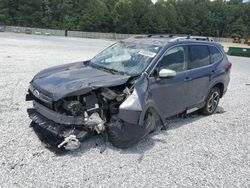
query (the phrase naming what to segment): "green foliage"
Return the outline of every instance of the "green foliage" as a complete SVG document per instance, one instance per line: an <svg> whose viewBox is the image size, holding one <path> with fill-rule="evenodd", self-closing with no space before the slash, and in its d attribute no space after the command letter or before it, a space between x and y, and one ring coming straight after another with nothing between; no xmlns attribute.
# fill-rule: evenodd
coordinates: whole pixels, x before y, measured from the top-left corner
<svg viewBox="0 0 250 188"><path fill-rule="evenodd" d="M79 17L78 29L80 30L89 31L106 31L109 29L107 28L108 22L108 17L107 15L109 14L108 9L106 5L103 1L99 0L85 0L85 6L81 8L83 8L77 16Z"/></svg>
<svg viewBox="0 0 250 188"><path fill-rule="evenodd" d="M250 3L242 3L242 0L232 0L228 1L222 0L217 0L213 1L207 0L159 0L154 4L149 0L0 0L0 24L34 27L73 30L77 30L97 32L139 33L162 33L200 35L209 36L214 36L231 37L236 36L245 37L250 35Z"/></svg>
<svg viewBox="0 0 250 188"><path fill-rule="evenodd" d="M115 27L115 32L132 33L136 33L138 29L134 16L133 5L131 0L120 0L115 4L113 12L113 20Z"/></svg>

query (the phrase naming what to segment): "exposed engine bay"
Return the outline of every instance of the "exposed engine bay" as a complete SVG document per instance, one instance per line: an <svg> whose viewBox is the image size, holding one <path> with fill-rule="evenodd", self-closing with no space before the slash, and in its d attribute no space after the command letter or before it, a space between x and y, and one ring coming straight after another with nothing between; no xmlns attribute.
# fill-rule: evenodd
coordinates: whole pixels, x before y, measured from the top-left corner
<svg viewBox="0 0 250 188"><path fill-rule="evenodd" d="M68 150L73 150L80 147L80 143L89 137L89 134L97 134L104 135L107 128L107 124L109 124L112 118L118 114L120 105L131 95L134 89L134 79L130 79L125 84L111 87L101 87L82 95L72 96L66 97L57 101L47 100L46 96L37 90L30 86L29 92L26 97L27 101L33 100L33 104L34 108L27 110L32 121L48 131L58 138L62 140L60 144L58 144L58 148L62 148Z"/></svg>

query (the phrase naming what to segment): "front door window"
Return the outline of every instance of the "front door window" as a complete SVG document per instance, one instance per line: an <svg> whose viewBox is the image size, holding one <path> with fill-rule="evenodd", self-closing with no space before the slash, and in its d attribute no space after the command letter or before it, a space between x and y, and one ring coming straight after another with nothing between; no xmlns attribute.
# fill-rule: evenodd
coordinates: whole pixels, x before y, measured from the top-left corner
<svg viewBox="0 0 250 188"><path fill-rule="evenodd" d="M187 51L187 47L185 46L180 46L172 48L166 52L163 56L163 57L160 61L158 65L158 67L163 68L169 69L173 70L177 72L182 72L188 69L188 64Z"/></svg>

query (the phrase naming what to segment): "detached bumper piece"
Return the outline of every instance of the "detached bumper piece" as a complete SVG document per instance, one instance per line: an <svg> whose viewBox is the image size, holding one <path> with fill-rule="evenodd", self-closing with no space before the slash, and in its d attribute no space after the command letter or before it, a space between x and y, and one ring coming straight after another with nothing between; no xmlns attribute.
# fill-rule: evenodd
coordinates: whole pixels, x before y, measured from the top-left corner
<svg viewBox="0 0 250 188"><path fill-rule="evenodd" d="M80 147L80 142L81 142L89 138L92 134L92 133L85 130L81 127L77 125L69 125L59 124L52 121L48 119L39 113L38 113L36 109L32 108L27 110L28 114L32 121L32 125L35 126L34 129L37 134L44 134L42 135L38 135L40 139L44 142L48 143L50 146L54 147L55 145L59 148L65 149L68 150L72 150L76 149ZM50 142L49 140L46 140L42 137L50 138L54 137L54 140Z"/></svg>

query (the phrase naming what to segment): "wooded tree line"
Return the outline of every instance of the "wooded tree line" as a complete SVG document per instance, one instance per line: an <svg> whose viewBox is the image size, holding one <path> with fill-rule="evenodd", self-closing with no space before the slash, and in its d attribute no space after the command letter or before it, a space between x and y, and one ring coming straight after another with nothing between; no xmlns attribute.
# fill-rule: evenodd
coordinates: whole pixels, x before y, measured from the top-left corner
<svg viewBox="0 0 250 188"><path fill-rule="evenodd" d="M148 0L0 0L0 24L20 26L70 30L101 32L134 33L161 33L182 34L199 35L219 37L233 37L236 35L243 37L250 35L250 3L242 3L241 0L233 0L229 1L217 0L213 1L207 0L158 0L155 4Z"/></svg>

